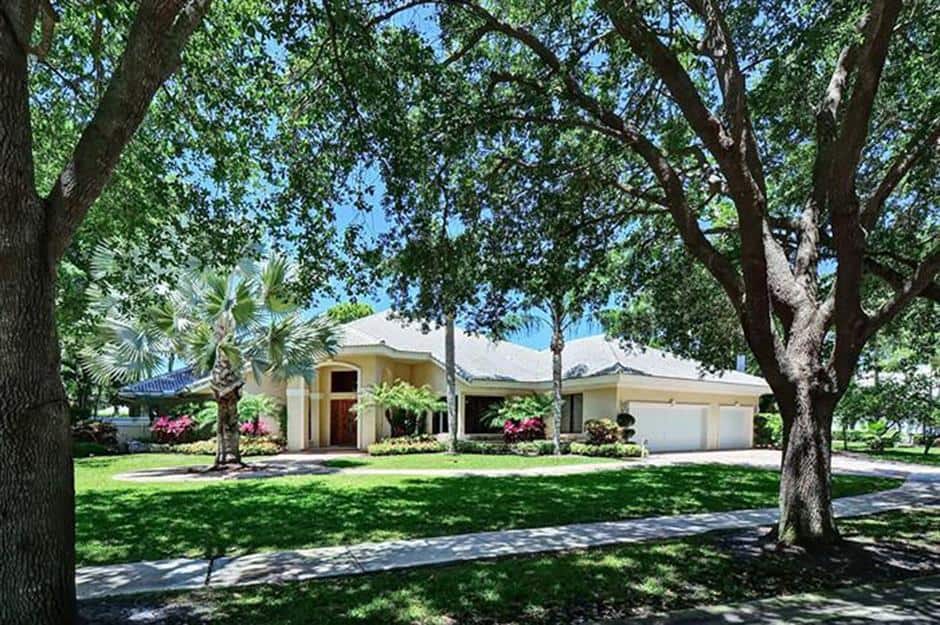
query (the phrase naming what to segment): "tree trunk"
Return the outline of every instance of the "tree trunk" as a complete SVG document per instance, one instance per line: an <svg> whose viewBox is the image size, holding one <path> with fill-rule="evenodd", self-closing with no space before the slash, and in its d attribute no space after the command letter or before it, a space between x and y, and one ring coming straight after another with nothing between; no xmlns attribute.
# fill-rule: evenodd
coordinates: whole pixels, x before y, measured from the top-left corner
<svg viewBox="0 0 940 625"><path fill-rule="evenodd" d="M8 20L0 20L0 623L7 625L57 625L75 623L74 546L74 493L68 404L60 375L60 349L54 326L55 261L50 251L48 214L44 203L35 192L28 104L26 58L11 34Z"/></svg>
<svg viewBox="0 0 940 625"><path fill-rule="evenodd" d="M793 402L780 402L781 414L786 424L780 484L778 537L782 542L810 547L826 546L839 541L832 506L831 471L831 430L834 402L826 397L821 397L807 390L800 390Z"/></svg>
<svg viewBox="0 0 940 625"><path fill-rule="evenodd" d="M455 353L455 322L453 314L448 314L446 318L445 335L445 361L446 395L448 422L447 453L457 453L458 426Z"/></svg>
<svg viewBox="0 0 940 625"><path fill-rule="evenodd" d="M240 436L237 407L240 397L240 390L235 390L224 395L218 396L216 400L218 405L217 440L217 449L214 468L220 468L230 465L242 465L239 446Z"/></svg>
<svg viewBox="0 0 940 625"><path fill-rule="evenodd" d="M563 400L562 393L562 354L564 346L564 339L562 331L558 323L554 323L553 334L551 343L552 359L553 403L552 409L553 415L553 446L555 455L561 455L561 425Z"/></svg>

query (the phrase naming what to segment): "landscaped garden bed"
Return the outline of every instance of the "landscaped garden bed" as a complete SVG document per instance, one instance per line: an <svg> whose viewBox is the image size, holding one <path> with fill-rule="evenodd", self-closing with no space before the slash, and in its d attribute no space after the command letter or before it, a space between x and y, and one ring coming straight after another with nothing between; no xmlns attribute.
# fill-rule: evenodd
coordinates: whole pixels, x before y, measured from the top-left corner
<svg viewBox="0 0 940 625"><path fill-rule="evenodd" d="M685 539L576 552L515 558L309 582L126 598L83 604L82 611L108 625L126 621L130 615L151 611L171 623L210 623L224 625L257 622L272 625L296 625L381 623L436 625L467 623L472 625L576 623L747 600L792 593L825 590L940 573L940 510L889 513L842 521L841 529L850 542L836 551L809 557L800 550L773 551L762 541L766 528L714 533Z"/></svg>

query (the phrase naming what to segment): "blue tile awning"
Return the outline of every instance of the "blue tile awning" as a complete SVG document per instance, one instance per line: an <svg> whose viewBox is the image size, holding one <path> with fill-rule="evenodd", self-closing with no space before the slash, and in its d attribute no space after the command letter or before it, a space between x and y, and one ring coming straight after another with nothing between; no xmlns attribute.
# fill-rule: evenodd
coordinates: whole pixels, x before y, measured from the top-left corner
<svg viewBox="0 0 940 625"><path fill-rule="evenodd" d="M119 397L125 399L153 399L181 397L191 390L191 388L206 379L206 374L196 374L191 366L124 386L118 392Z"/></svg>

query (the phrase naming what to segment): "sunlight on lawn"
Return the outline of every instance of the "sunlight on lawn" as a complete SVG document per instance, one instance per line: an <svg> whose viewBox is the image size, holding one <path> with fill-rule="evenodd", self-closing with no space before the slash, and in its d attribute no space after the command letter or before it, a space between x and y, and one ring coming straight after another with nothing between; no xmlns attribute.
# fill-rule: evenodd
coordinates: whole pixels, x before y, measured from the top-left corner
<svg viewBox="0 0 940 625"><path fill-rule="evenodd" d="M503 529L662 515L773 506L776 502L778 483L775 471L717 465L696 465L632 469L563 476L427 478L423 477L334 475L198 483L126 483L109 479L116 473L140 468L208 462L208 458L143 455L76 460L77 552L79 565L187 556L201 557ZM898 486L897 480L840 475L834 481L836 497Z"/></svg>

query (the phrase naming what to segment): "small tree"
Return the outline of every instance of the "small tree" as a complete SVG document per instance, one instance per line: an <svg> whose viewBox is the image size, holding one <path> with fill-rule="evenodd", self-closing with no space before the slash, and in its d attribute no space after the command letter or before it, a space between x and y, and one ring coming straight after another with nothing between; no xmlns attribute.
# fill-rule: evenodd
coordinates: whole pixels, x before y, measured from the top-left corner
<svg viewBox="0 0 940 625"><path fill-rule="evenodd" d="M133 380L150 375L173 356L185 361L197 371L210 373L210 384L218 407L216 469L232 464L240 465L238 406L248 367L259 382L266 375L282 381L297 376L311 377L316 362L330 357L338 350L340 337L334 322L324 317L304 319L289 290L294 269L283 257L275 256L260 266L247 260L227 274L211 271L183 277L177 289L168 294L162 304L152 309L145 319L128 319L118 310L112 310L101 328L100 344L86 351L85 364L97 379Z"/></svg>
<svg viewBox="0 0 940 625"><path fill-rule="evenodd" d="M402 380L396 380L392 382L383 382L374 385L367 390L362 402L363 407L379 406L383 408L385 416L391 427L393 437L419 434L423 433L426 414L446 409L446 402L439 400L429 386L416 387Z"/></svg>

